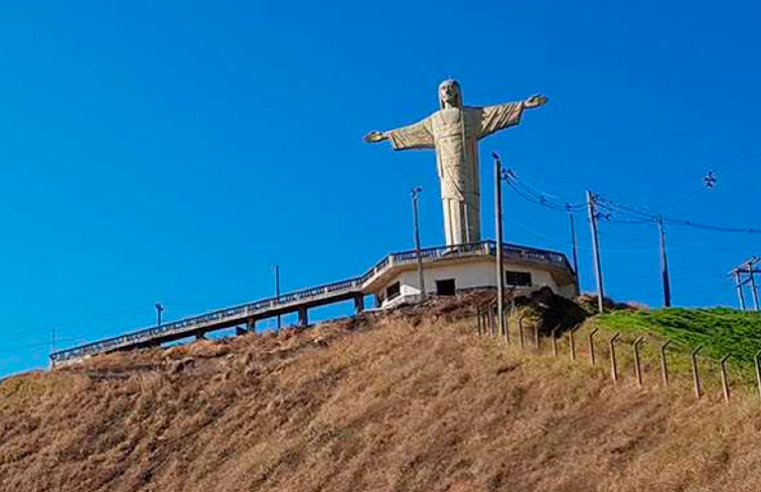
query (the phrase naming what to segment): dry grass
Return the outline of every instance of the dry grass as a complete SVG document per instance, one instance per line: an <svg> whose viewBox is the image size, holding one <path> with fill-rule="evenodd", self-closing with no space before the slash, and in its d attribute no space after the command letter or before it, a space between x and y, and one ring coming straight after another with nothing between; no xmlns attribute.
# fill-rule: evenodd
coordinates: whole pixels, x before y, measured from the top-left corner
<svg viewBox="0 0 761 492"><path fill-rule="evenodd" d="M686 386L663 389L654 384L638 390L631 377L614 387L603 367L591 368L586 361L524 355L491 339L476 337L467 301L461 305L436 303L424 312L411 309L331 323L301 332L287 331L277 336L246 336L222 342L200 342L184 347L101 357L79 367L13 378L0 384L0 490L19 491L230 491L253 490L310 491L409 490L432 491L676 491L759 491L761 480L761 403L743 396L726 408L714 394L697 404Z"/></svg>

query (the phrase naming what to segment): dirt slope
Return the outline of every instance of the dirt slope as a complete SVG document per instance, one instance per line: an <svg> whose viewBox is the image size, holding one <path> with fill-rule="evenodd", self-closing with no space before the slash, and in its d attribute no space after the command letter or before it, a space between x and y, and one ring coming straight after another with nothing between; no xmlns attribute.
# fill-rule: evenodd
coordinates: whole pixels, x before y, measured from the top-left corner
<svg viewBox="0 0 761 492"><path fill-rule="evenodd" d="M12 378L0 384L0 491L271 491L410 491L587 491L761 490L761 403L746 396L727 408L712 397L697 404L686 389L639 389L628 383L614 388L603 369L550 357L523 357L490 339L476 337L472 319L463 318L473 303L433 305L423 314L412 309L383 316L368 315L278 337L247 335L223 343L201 341L186 347L103 357L80 367Z"/></svg>

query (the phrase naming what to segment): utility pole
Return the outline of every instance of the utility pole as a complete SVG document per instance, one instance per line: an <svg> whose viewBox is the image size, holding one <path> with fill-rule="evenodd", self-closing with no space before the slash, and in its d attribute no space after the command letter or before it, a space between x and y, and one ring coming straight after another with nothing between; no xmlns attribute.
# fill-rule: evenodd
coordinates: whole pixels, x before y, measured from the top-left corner
<svg viewBox="0 0 761 492"><path fill-rule="evenodd" d="M156 303L155 306L156 311L157 315L157 327L160 328L162 324L162 313L165 309L160 303Z"/></svg>
<svg viewBox="0 0 761 492"><path fill-rule="evenodd" d="M577 237L575 229L575 224L573 212L571 209L571 205L567 203L566 206L569 216L571 239L572 239L573 255L574 269L576 280L575 278L576 289L577 293L580 293L580 285L578 263L578 252Z"/></svg>
<svg viewBox="0 0 761 492"><path fill-rule="evenodd" d="M657 221L659 232L659 238L661 261L661 273L663 286L664 306L668 308L671 307L671 294L670 279L668 267L665 239L665 230L662 216L659 215Z"/></svg>
<svg viewBox="0 0 761 492"><path fill-rule="evenodd" d="M743 290L743 281L742 281L739 269L733 269L732 273L735 279L735 285L738 297L739 305L741 310L744 311L746 310L746 306L745 301Z"/></svg>
<svg viewBox="0 0 761 492"><path fill-rule="evenodd" d="M52 350L51 354L56 352L56 338L55 327L54 325L51 329L52 346Z"/></svg>
<svg viewBox="0 0 761 492"><path fill-rule="evenodd" d="M504 318L504 290L503 255L503 228L502 205L502 166L500 158L495 151L492 155L494 160L495 170L495 219L496 245L496 270L497 296L497 323L499 335L506 336Z"/></svg>
<svg viewBox="0 0 761 492"><path fill-rule="evenodd" d="M419 282L421 301L425 301L427 297L425 285L421 249L419 227L419 209L418 205L419 195L423 190L418 186L411 189L411 193L413 212L413 216L414 234L417 263L418 278Z"/></svg>
<svg viewBox="0 0 761 492"><path fill-rule="evenodd" d="M750 285L754 311L759 311L761 308L761 303L759 300L759 295L755 279L755 274L761 273L761 270L756 270L755 265L761 261L758 256L753 256L734 269L730 271L730 275L734 277L736 290L741 310L746 311L747 309L743 288L746 283ZM747 278L742 277L747 274Z"/></svg>
<svg viewBox="0 0 761 492"><path fill-rule="evenodd" d="M593 259L598 298L598 311L603 314L604 308L604 291L599 246L599 242L597 222L597 212L595 206L595 196L591 191L587 190L586 194L588 211L592 238Z"/></svg>
<svg viewBox="0 0 761 492"><path fill-rule="evenodd" d="M754 275L755 271L754 266L760 260L755 256L748 261L748 271L752 297L755 311L759 311L759 297Z"/></svg>
<svg viewBox="0 0 761 492"><path fill-rule="evenodd" d="M275 265L273 268L275 280L275 287L276 299L279 304L280 298L280 274L279 265ZM281 316L282 315L278 314L277 319L277 329L280 330L281 328Z"/></svg>

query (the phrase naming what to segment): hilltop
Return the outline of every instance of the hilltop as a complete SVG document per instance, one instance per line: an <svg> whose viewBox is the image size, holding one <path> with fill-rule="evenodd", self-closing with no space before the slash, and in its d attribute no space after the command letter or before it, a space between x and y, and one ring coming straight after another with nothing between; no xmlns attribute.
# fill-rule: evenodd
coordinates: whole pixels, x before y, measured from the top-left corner
<svg viewBox="0 0 761 492"><path fill-rule="evenodd" d="M613 385L607 372L604 338L623 330L625 342L643 332L653 341L682 336L686 348L699 330L673 321L696 318L695 326L706 326L705 317L722 316L722 312L628 310L589 319L577 334L579 355L575 363L568 358L566 340L560 342L562 357L553 358L545 338L541 356L475 333L475 306L486 294L474 294L451 300L431 300L427 304L329 322L308 329L196 342L188 345L95 357L82 365L13 377L0 383L0 489L17 491L258 490L311 491L452 491L723 490L756 491L761 477L761 402L739 378L734 380L732 405L724 405L708 373L706 398L696 402L675 348L674 383L666 389L658 384L657 361L646 351L646 385L639 389L631 376L630 360L622 344L620 384ZM739 351L759 339L754 317L746 324L710 322L700 341L720 355L731 339ZM585 334L599 326L600 365L592 367L585 357ZM738 375L748 365L744 355L738 355ZM706 370L715 366L706 358Z"/></svg>

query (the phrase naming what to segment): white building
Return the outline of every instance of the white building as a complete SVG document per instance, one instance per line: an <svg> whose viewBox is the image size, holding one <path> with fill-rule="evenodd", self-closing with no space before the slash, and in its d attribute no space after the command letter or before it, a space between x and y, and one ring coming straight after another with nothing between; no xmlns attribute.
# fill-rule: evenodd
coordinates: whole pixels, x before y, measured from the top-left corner
<svg viewBox="0 0 761 492"><path fill-rule="evenodd" d="M426 294L451 295L468 289L497 287L495 262L496 244L492 240L479 243L441 247L421 250L424 283ZM503 244L503 273L507 289L517 295L526 294L547 286L556 294L569 298L575 297L578 293L575 273L563 253L507 244ZM371 276L363 287L364 294L375 294L376 306L386 308L405 302L418 300L421 292L416 251L390 254L382 263L376 266L376 274Z"/></svg>

